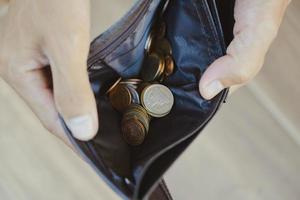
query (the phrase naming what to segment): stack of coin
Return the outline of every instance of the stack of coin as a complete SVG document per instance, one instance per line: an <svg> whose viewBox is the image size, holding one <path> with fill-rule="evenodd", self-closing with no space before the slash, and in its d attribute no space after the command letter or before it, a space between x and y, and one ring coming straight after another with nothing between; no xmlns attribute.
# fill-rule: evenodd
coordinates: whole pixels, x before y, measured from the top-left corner
<svg viewBox="0 0 300 200"><path fill-rule="evenodd" d="M134 145L138 145L142 144L149 130L150 118L150 117L147 112L141 105L137 104L132 104L132 106L131 104L125 113L124 113L121 125L122 132L124 140L129 144Z"/></svg>
<svg viewBox="0 0 300 200"><path fill-rule="evenodd" d="M146 44L145 49L147 53L144 61L143 66L141 73L141 78L145 81L162 81L173 73L174 69L174 61L172 55L172 48L170 42L165 38L166 32L166 24L162 21L158 26L154 27L153 31L150 34L147 40Z"/></svg>
<svg viewBox="0 0 300 200"><path fill-rule="evenodd" d="M147 53L145 57L140 75L140 78L120 79L115 82L109 89L107 92L109 100L113 108L123 114L121 124L122 138L130 145L136 146L143 143L149 131L150 123L152 117L159 118L168 115L171 110L174 103L174 98L170 89L160 83L165 79L163 78L170 76L174 70L174 62L172 56L172 49L170 44L166 38L164 38L166 33L166 23L160 23L159 26L154 27L154 29L151 33L147 42L146 49Z"/></svg>

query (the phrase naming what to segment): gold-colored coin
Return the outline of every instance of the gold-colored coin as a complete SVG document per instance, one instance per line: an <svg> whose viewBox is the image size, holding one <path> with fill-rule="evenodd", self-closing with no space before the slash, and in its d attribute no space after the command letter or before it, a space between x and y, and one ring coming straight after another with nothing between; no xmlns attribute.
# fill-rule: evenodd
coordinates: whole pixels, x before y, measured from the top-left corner
<svg viewBox="0 0 300 200"><path fill-rule="evenodd" d="M122 121L121 129L123 137L123 138L129 145L136 146L142 144L145 138L145 129L141 122L136 119L132 119L134 118Z"/></svg>
<svg viewBox="0 0 300 200"><path fill-rule="evenodd" d="M164 75L168 77L169 76L172 74L173 74L175 66L174 61L171 55L167 55L166 57L165 55L165 66Z"/></svg>
<svg viewBox="0 0 300 200"><path fill-rule="evenodd" d="M170 42L165 38L161 39L160 39L155 42L155 50L159 52L160 53L165 56L168 55L172 55L172 48Z"/></svg>
<svg viewBox="0 0 300 200"><path fill-rule="evenodd" d="M141 73L141 78L146 82L150 82L159 79L162 74L163 74L165 65L164 59L160 54L154 53L152 53L146 57L144 61Z"/></svg>
<svg viewBox="0 0 300 200"><path fill-rule="evenodd" d="M157 35L156 35L158 39L161 39L165 37L166 33L166 31L167 27L165 22L161 22L158 26L157 31Z"/></svg>
<svg viewBox="0 0 300 200"><path fill-rule="evenodd" d="M153 49L153 46L155 35L154 31L151 31L146 41L145 47L145 51L148 53L151 53Z"/></svg>
<svg viewBox="0 0 300 200"><path fill-rule="evenodd" d="M123 120L127 120L133 118L138 120L142 123L146 130L146 134L148 133L149 129L150 119L151 119L147 112L141 105L137 104L131 104L130 106L124 114L123 116Z"/></svg>
<svg viewBox="0 0 300 200"><path fill-rule="evenodd" d="M106 94L110 93L120 82L122 80L121 76L107 91Z"/></svg>
<svg viewBox="0 0 300 200"><path fill-rule="evenodd" d="M117 111L121 112L125 111L132 102L132 97L130 91L126 86L127 85L119 84L109 93L109 100L111 104Z"/></svg>

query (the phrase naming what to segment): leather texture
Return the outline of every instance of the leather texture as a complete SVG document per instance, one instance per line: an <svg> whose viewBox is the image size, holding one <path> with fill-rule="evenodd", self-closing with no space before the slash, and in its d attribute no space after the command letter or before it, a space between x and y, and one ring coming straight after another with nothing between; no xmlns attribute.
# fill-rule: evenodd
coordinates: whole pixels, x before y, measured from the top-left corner
<svg viewBox="0 0 300 200"><path fill-rule="evenodd" d="M154 190L149 196L148 200L173 200L173 199L170 193L164 180L162 180Z"/></svg>
<svg viewBox="0 0 300 200"><path fill-rule="evenodd" d="M203 99L199 94L198 83L207 66L225 53L226 46L217 9L218 4L213 0L173 0L169 2L162 0L140 0L120 21L92 42L88 62L90 79L96 98L99 115L99 132L93 140L86 142L82 142L73 138L69 130L65 127L71 141L81 155L108 184L124 199L145 199L159 182L162 175L198 135L215 114L220 106L225 100L228 90L224 90L212 100L208 101ZM167 37L172 46L176 67L175 73L162 83L171 89L175 98L175 104L170 114L163 118L152 120L149 134L142 145L135 147L128 146L123 140L120 133L120 127L121 115L112 108L105 94L110 85L120 77L136 77L139 73L145 53L144 47L151 28L161 17L167 24ZM229 27L226 31L230 30L226 37L230 38L233 30Z"/></svg>

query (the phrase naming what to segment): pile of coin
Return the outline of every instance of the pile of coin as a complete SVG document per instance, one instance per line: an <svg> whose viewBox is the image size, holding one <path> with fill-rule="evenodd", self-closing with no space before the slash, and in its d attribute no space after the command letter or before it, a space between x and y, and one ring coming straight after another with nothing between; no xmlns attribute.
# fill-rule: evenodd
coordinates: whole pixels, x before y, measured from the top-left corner
<svg viewBox="0 0 300 200"><path fill-rule="evenodd" d="M149 131L151 117L159 118L168 115L172 108L174 103L174 98L170 89L160 83L174 72L174 64L171 45L165 37L166 31L166 24L162 22L152 30L145 46L146 54L139 78L124 79L120 78L113 84L107 92L109 100L113 108L114 108L119 112L123 114L121 124L121 130L123 138L129 145L137 146L143 143Z"/></svg>

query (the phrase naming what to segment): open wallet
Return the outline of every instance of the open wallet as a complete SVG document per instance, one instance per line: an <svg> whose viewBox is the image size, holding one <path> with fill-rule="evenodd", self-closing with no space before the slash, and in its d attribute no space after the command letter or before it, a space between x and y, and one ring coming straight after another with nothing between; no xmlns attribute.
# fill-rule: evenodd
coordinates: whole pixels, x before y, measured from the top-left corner
<svg viewBox="0 0 300 200"><path fill-rule="evenodd" d="M88 71L91 84L96 99L99 116L99 130L97 136L92 140L85 142L75 139L68 128L64 125L68 136L77 151L83 158L112 189L124 199L140 200L149 198L161 182L162 175L193 141L214 116L219 108L225 101L229 89L224 90L211 100L206 100L200 96L198 84L201 76L212 62L225 54L227 45L232 40L234 0L138 0L125 16L105 32L96 38L91 44L88 60ZM122 139L120 126L121 120L121 114L112 107L105 92L120 78L131 78L139 75L145 55L145 47L152 28L161 21L166 23L166 37L172 47L175 66L174 73L165 79L162 84L168 87L174 95L174 104L172 110L167 116L152 120L147 137L140 146L130 146Z"/></svg>

